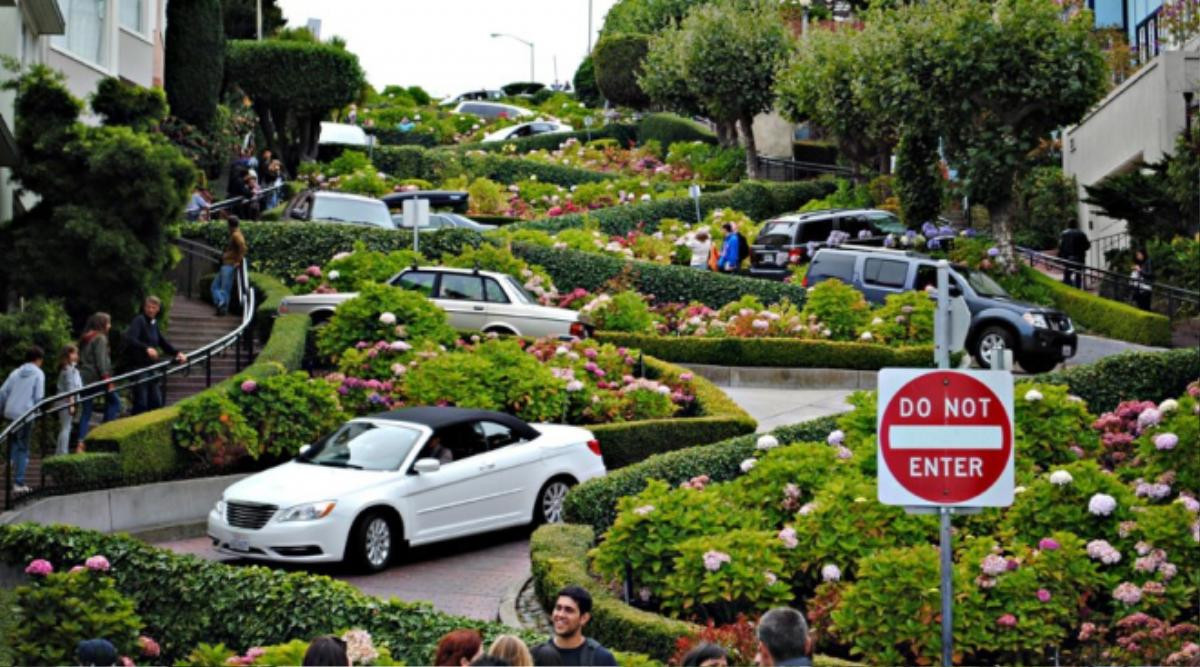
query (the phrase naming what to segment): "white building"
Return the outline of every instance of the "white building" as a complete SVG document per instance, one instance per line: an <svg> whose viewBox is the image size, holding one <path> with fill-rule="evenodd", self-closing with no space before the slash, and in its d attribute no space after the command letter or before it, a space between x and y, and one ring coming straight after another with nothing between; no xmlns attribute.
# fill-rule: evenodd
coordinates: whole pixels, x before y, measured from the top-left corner
<svg viewBox="0 0 1200 667"><path fill-rule="evenodd" d="M0 55L12 57L23 66L44 64L64 74L67 88L75 97L86 100L104 77L113 76L141 86L161 86L163 78L166 0L0 0ZM14 124L13 93L0 92L0 220L10 219L22 204L14 200L9 167L16 163L16 147L12 139ZM4 71L0 77L6 79L12 75Z"/></svg>
<svg viewBox="0 0 1200 667"><path fill-rule="evenodd" d="M1193 123L1200 122L1196 107L1200 100L1200 38L1183 49L1163 51L1105 97L1076 125L1063 131L1062 144L1064 173L1076 178L1080 201L1078 212L1079 225L1093 241L1106 238L1114 239L1125 232L1126 222L1105 217L1082 201L1086 195L1085 186L1093 185L1108 176L1132 170L1138 162L1155 162L1172 153L1177 137L1187 127L1189 113Z"/></svg>

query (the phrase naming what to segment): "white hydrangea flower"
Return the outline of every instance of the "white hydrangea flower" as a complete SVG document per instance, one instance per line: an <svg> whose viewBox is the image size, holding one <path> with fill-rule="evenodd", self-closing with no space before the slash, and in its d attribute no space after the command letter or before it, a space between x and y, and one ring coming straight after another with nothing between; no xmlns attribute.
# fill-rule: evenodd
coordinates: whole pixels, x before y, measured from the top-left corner
<svg viewBox="0 0 1200 667"><path fill-rule="evenodd" d="M1056 486L1064 486L1071 483L1073 479L1072 475L1067 471L1063 470L1057 470L1050 474L1049 481Z"/></svg>

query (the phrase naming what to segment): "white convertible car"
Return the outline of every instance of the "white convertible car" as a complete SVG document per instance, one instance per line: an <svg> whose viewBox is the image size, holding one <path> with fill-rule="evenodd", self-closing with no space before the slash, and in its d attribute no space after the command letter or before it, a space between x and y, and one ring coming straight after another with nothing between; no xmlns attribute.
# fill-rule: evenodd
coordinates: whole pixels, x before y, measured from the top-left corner
<svg viewBox="0 0 1200 667"><path fill-rule="evenodd" d="M367 571L383 570L402 546L424 544L523 524L562 521L562 502L571 486L606 473L599 444L589 430L565 425L529 424L504 413L445 407L422 407L398 410L349 421L333 433L303 450L296 459L230 485L209 514L207 531L217 551L246 558L304 563L352 560Z"/></svg>

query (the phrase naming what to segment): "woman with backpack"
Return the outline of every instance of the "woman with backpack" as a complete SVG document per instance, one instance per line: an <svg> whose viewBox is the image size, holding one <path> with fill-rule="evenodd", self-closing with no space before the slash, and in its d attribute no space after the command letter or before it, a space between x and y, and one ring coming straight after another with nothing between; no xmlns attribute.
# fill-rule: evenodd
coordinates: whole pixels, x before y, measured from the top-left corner
<svg viewBox="0 0 1200 667"><path fill-rule="evenodd" d="M112 375L112 366L108 336L111 326L111 316L103 312L97 312L88 319L79 343L80 353L79 371L84 385L110 379ZM114 386L109 382L105 396L104 423L114 420L119 416L121 405ZM89 429L95 395L83 399L81 409L78 442L83 443Z"/></svg>

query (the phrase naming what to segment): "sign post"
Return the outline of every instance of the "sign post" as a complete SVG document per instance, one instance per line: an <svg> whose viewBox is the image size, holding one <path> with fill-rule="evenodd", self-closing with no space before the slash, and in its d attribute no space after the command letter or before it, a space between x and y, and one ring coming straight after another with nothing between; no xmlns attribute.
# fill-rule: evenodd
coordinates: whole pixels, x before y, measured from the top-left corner
<svg viewBox="0 0 1200 667"><path fill-rule="evenodd" d="M425 199L407 199L403 201L403 219L405 225L411 225L413 237L413 248L414 252L419 252L419 230L429 224L429 200Z"/></svg>
<svg viewBox="0 0 1200 667"><path fill-rule="evenodd" d="M689 195L693 200L695 205L697 224L702 221L700 204L701 188L699 184L694 183L689 186Z"/></svg>

